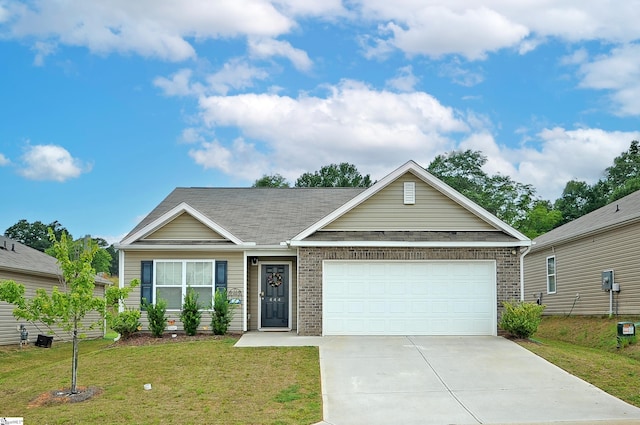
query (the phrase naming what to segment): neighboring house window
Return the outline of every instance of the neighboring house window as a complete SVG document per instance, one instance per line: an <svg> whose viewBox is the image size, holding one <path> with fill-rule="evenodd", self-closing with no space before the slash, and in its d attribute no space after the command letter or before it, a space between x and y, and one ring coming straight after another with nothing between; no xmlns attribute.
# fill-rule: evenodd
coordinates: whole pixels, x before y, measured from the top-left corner
<svg viewBox="0 0 640 425"><path fill-rule="evenodd" d="M190 287L199 294L199 303L205 308L208 308L212 301L213 291L214 287L218 287L215 270L216 271L220 268L215 266L225 262L216 263L214 260L156 260L154 263L155 267L154 276L154 289L155 301L162 299L167 300L167 310L180 310L188 287ZM224 284L226 288L226 272L224 278Z"/></svg>
<svg viewBox="0 0 640 425"><path fill-rule="evenodd" d="M556 293L556 260L555 256L551 256L546 258L547 280L547 293L550 294Z"/></svg>

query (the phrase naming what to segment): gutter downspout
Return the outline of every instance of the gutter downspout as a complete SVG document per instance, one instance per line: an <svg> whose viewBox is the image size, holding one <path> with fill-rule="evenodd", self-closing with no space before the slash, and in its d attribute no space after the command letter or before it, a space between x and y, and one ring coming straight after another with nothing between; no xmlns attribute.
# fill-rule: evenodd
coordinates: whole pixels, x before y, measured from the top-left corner
<svg viewBox="0 0 640 425"><path fill-rule="evenodd" d="M525 248L525 249L520 256L520 293L521 291L520 298L520 302L524 302L525 298L524 287L524 257L529 253L534 242L531 243L533 244L529 246Z"/></svg>

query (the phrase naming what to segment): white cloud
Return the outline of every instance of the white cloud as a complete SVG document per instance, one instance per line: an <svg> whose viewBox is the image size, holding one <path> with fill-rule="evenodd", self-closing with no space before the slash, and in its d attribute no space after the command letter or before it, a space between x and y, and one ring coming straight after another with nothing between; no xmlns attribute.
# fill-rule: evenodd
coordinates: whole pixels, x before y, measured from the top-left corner
<svg viewBox="0 0 640 425"><path fill-rule="evenodd" d="M584 63L588 60L589 54L585 48L581 48L568 55L565 56L560 59L560 64L565 65L580 65Z"/></svg>
<svg viewBox="0 0 640 425"><path fill-rule="evenodd" d="M640 12L640 0L611 3L598 0L530 0L520 1L484 0L481 5L471 0L399 0L391 2L387 0L359 0L357 4L362 17L381 24L377 41L368 53L374 55L379 53L376 48L386 53L390 45L410 55L420 54L435 57L451 54L461 55L471 60L484 59L488 53L507 48L516 48L520 54L525 54L550 39L559 39L570 43L595 40L616 43L630 42L640 38L640 28L637 24Z"/></svg>
<svg viewBox="0 0 640 425"><path fill-rule="evenodd" d="M72 157L70 153L61 146L53 145L35 145L28 147L24 155L22 156L23 166L19 171L20 174L29 179L34 180L50 180L63 182L69 179L78 177L84 172L90 171L91 167L82 163L82 161Z"/></svg>
<svg viewBox="0 0 640 425"><path fill-rule="evenodd" d="M202 143L199 149L193 149L190 153L200 165L222 170L236 177L247 177L244 170L254 170L257 177L266 171L265 166L289 171L280 173L288 177L298 177L301 170L312 170L328 163L345 160L357 164L366 164L369 171L390 172L389 166L399 164L411 159L423 161L452 146L451 134L468 131L468 127L453 109L444 106L427 93L396 93L374 90L358 82L344 81L337 86L326 87L330 91L327 97L300 96L295 98L273 94L244 94L232 96L212 96L199 99L203 123L213 128L233 127L238 129L244 140L260 141L263 145L258 149L246 142L237 142L229 148L222 142ZM269 165L261 156L252 154L257 151L269 153Z"/></svg>
<svg viewBox="0 0 640 425"><path fill-rule="evenodd" d="M484 78L481 72L473 71L468 68L463 67L460 60L454 59L449 62L442 65L438 75L449 78L452 82L465 87L471 87L481 83L484 79Z"/></svg>
<svg viewBox="0 0 640 425"><path fill-rule="evenodd" d="M459 11L440 6L417 9L416 15L403 26L390 22L387 27L393 34L393 44L403 51L411 55L422 54L437 58L447 54L454 53L462 55L471 60L484 59L487 53L518 44L529 34L525 26L511 21L501 14L493 10L482 7L474 9L467 9Z"/></svg>
<svg viewBox="0 0 640 425"><path fill-rule="evenodd" d="M194 81L192 69L182 69L168 77L156 77L153 82L155 86L161 89L166 96L200 96L213 93L226 95L231 90L241 90L253 87L255 80L264 80L270 76L265 70L253 66L240 59L233 59L224 64L222 68L216 72L204 77L206 84Z"/></svg>
<svg viewBox="0 0 640 425"><path fill-rule="evenodd" d="M44 59L48 56L54 53L58 49L55 43L46 42L40 41L36 41L31 49L36 52L36 56L34 58L34 66L44 66Z"/></svg>
<svg viewBox="0 0 640 425"><path fill-rule="evenodd" d="M0 166L5 166L9 164L10 162L10 160L5 156L1 153L0 154Z"/></svg>
<svg viewBox="0 0 640 425"><path fill-rule="evenodd" d="M272 38L251 38L249 41L249 51L251 56L257 58L270 58L276 56L284 57L291 61L295 68L302 71L306 71L310 70L313 64L305 51L293 47L289 42L271 39Z"/></svg>
<svg viewBox="0 0 640 425"><path fill-rule="evenodd" d="M206 79L211 92L219 94L227 94L231 89L238 90L249 88L253 86L254 81L267 79L269 75L265 70L255 67L240 59L234 59L224 64L220 70L213 74L209 75Z"/></svg>
<svg viewBox="0 0 640 425"><path fill-rule="evenodd" d="M485 133L473 134L459 144L461 149L481 150L489 158L484 170L491 174L500 173L511 177L518 182L534 185L540 197L553 201L559 197L567 182L576 179L592 184L603 176L604 169L612 164L614 158L624 151L628 149L631 141L640 137L640 132L610 132L593 128L570 130L558 127L541 131L525 145L519 148L509 148L497 143L491 134Z"/></svg>
<svg viewBox="0 0 640 425"><path fill-rule="evenodd" d="M614 49L607 55L596 58L589 62L583 64L579 69L582 76L581 87L599 90L606 90L611 92L610 96L616 112L621 115L640 115L640 44L629 44Z"/></svg>
<svg viewBox="0 0 640 425"><path fill-rule="evenodd" d="M397 76L393 78L386 81L386 86L402 92L409 92L413 91L415 86L419 81L417 77L413 73L411 64L399 69L397 73Z"/></svg>
<svg viewBox="0 0 640 425"><path fill-rule="evenodd" d="M199 95L204 93L205 89L200 83L191 83L192 70L188 69L182 69L174 73L170 78L160 77L156 77L153 82L154 85L162 90L166 96L182 96Z"/></svg>
<svg viewBox="0 0 640 425"><path fill-rule="evenodd" d="M10 16L9 37L52 41L71 46L83 46L96 53L106 54L114 52L129 53L171 61L180 61L197 56L194 47L187 39L192 38L200 40L249 35L253 36L274 37L288 32L295 24L291 19L285 16L266 0L182 0L179 5L170 0L105 0L97 2L88 2L84 0L72 0L61 2L38 0L27 3L8 0L6 8Z"/></svg>

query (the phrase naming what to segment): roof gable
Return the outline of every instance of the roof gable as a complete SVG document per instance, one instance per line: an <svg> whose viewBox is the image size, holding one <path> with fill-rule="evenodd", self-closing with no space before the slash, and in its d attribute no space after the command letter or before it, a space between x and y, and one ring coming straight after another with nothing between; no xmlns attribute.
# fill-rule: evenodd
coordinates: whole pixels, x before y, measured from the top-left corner
<svg viewBox="0 0 640 425"><path fill-rule="evenodd" d="M485 230L499 230L521 241L530 241L527 237L485 210L429 173L413 161L409 161L345 204L309 227L291 239L293 241L300 241L318 231L329 230L332 226L337 226L347 221L351 212L354 216L368 208L366 203L376 203L376 195L384 196L385 191L394 192L394 182L401 181L409 175L413 175L420 184L425 193L430 192L440 203L451 209L456 208L456 212L468 220L475 217L471 222ZM435 214L442 217L444 210ZM428 189L421 185L425 185L432 189ZM461 230L459 229L447 229L451 230Z"/></svg>
<svg viewBox="0 0 640 425"><path fill-rule="evenodd" d="M239 245L243 244L243 241L185 202L182 202L144 226L134 232L129 234L121 243L121 245L128 245L140 240L149 239L157 239L157 235L161 235L176 234L172 231L172 227L177 227L182 223L187 222L193 225L195 221L201 224L194 227L197 228L207 228L209 234L214 234ZM178 222L171 224L178 218ZM184 215L185 213L187 217L179 218ZM181 240L185 237L179 237Z"/></svg>
<svg viewBox="0 0 640 425"><path fill-rule="evenodd" d="M187 212L183 212L156 230L142 238L144 240L228 240L220 234L197 219Z"/></svg>
<svg viewBox="0 0 640 425"><path fill-rule="evenodd" d="M497 231L496 227L483 220L422 180L409 170L397 179L371 196L363 202L319 230L345 231ZM410 184L412 189L409 200L405 202L405 183Z"/></svg>

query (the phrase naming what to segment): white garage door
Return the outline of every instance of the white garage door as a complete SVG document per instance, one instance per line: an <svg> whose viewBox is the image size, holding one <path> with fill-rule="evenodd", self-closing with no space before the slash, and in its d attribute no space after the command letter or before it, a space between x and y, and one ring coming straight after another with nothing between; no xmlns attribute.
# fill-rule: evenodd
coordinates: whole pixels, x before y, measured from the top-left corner
<svg viewBox="0 0 640 425"><path fill-rule="evenodd" d="M323 334L328 335L496 335L496 275L495 262L489 261L325 261L323 265Z"/></svg>

